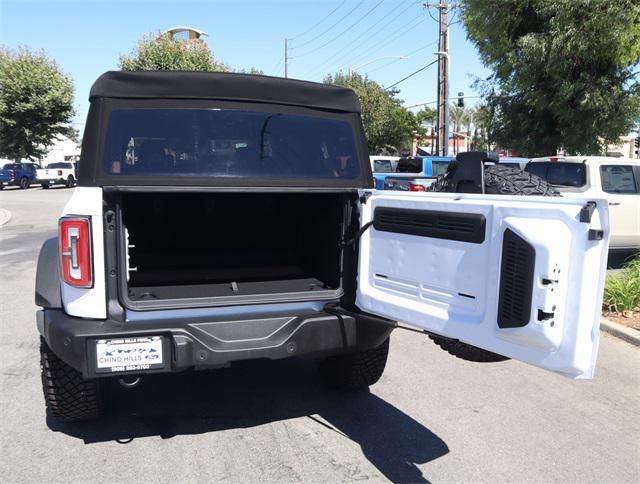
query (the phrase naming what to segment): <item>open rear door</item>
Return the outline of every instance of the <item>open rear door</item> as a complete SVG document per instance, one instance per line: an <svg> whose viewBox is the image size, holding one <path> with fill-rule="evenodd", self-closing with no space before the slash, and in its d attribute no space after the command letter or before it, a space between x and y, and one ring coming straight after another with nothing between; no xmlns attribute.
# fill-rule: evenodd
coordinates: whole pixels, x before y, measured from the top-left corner
<svg viewBox="0 0 640 484"><path fill-rule="evenodd" d="M534 197L437 193L385 193L377 191L362 205L361 224L374 223L361 237L357 304L362 310L382 316L574 378L593 378L599 339L599 325L607 256L609 225L606 200L593 202L552 197Z"/></svg>

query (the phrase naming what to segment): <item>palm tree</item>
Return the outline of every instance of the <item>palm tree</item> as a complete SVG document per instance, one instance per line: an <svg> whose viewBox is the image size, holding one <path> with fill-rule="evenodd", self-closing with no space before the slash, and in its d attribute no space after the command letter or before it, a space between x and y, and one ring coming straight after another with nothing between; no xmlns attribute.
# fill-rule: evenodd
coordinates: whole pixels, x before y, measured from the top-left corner
<svg viewBox="0 0 640 484"><path fill-rule="evenodd" d="M473 138L471 134L471 126L474 125L475 127L476 117L476 108L470 107L466 109L465 126L467 138L466 141L466 145L468 152L471 148L471 145Z"/></svg>
<svg viewBox="0 0 640 484"><path fill-rule="evenodd" d="M460 128L466 121L467 117L467 113L464 107L460 107L455 104L451 104L449 108L449 119L454 131L454 153L457 154L458 150L458 136L459 135L455 134L460 132Z"/></svg>

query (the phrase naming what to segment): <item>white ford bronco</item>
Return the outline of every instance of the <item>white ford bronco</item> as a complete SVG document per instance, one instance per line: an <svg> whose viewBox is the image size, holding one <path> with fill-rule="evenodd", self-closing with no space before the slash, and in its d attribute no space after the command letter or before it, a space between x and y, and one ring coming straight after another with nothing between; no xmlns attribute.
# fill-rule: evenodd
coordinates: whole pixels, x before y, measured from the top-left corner
<svg viewBox="0 0 640 484"><path fill-rule="evenodd" d="M358 100L350 89L300 81L239 74L176 72L108 72L93 85L75 190L59 221L59 237L45 242L39 257L36 283L37 325L41 338L42 381L49 414L64 421L97 418L105 408L105 385L114 377L131 384L144 374L224 367L243 359L300 357L316 359L320 373L332 387L353 390L373 385L383 374L393 328L412 328L458 357L481 362L513 358L574 378L592 378L599 340L599 321L609 229L607 203L600 200L567 199L555 196L543 180L511 168L483 164L487 154L460 155L431 192L407 193L374 190Z"/></svg>

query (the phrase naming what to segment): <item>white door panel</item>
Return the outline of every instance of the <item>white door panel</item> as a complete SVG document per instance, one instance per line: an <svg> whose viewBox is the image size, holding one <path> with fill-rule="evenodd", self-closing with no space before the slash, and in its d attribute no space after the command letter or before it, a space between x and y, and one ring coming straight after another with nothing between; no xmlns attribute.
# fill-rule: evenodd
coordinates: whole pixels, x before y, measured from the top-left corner
<svg viewBox="0 0 640 484"><path fill-rule="evenodd" d="M599 321L604 279L609 228L606 201L599 200L590 223L579 222L579 214L586 201L557 198L447 194L381 194L377 192L363 205L361 225L373 220L376 209L381 209L375 223L361 238L357 305L363 310L399 321L576 378L592 378L599 337ZM589 229L603 230L603 240L588 240Z"/></svg>

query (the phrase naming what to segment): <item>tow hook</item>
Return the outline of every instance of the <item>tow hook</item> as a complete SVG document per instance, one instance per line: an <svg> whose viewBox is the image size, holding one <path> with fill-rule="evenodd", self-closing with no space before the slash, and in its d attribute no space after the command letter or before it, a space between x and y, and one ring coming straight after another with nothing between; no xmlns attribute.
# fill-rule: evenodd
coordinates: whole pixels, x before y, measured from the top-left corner
<svg viewBox="0 0 640 484"><path fill-rule="evenodd" d="M139 376L136 377L131 379L132 380L127 380L126 377L122 377L118 380L120 385L125 388L129 389L133 388L139 384L142 380L143 379Z"/></svg>

